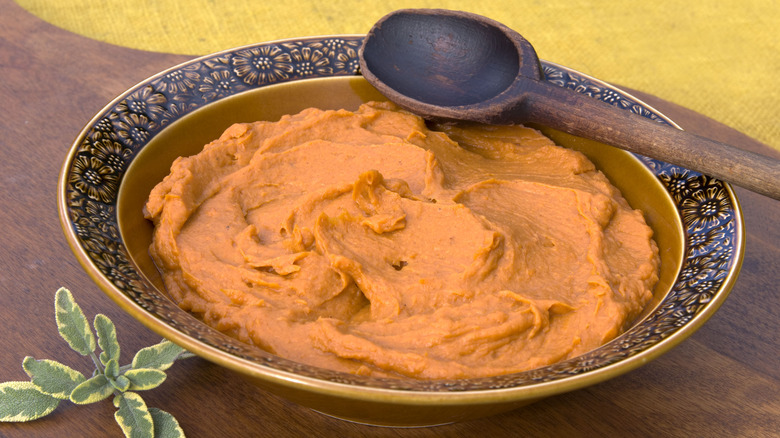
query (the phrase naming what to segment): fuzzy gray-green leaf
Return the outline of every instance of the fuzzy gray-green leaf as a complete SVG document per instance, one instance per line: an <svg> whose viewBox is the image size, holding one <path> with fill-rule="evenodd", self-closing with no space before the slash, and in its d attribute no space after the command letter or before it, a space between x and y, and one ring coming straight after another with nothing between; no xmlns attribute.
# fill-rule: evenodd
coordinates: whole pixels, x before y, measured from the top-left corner
<svg viewBox="0 0 780 438"><path fill-rule="evenodd" d="M5 422L22 422L34 420L49 414L58 406L60 400L43 393L31 382L13 382L8 382L0 383L0 421Z"/></svg>
<svg viewBox="0 0 780 438"><path fill-rule="evenodd" d="M185 438L185 435L177 420L169 413L157 408L149 408L149 411L152 416L154 425L154 438Z"/></svg>
<svg viewBox="0 0 780 438"><path fill-rule="evenodd" d="M143 368L139 369L133 369L126 371L123 375L130 380L131 384L129 389L135 391L152 389L163 383L166 378L166 373L160 370L149 368Z"/></svg>
<svg viewBox="0 0 780 438"><path fill-rule="evenodd" d="M114 379L109 379L110 383L120 392L124 392L130 389L131 383L129 379L123 375L119 375Z"/></svg>
<svg viewBox="0 0 780 438"><path fill-rule="evenodd" d="M86 380L85 376L81 373L65 365L55 361L46 359L42 360L37 360L29 356L23 360L23 369L31 378L32 383L36 385L40 391L53 397L59 399L68 399L71 393L75 388Z"/></svg>
<svg viewBox="0 0 780 438"><path fill-rule="evenodd" d="M106 362L104 373L108 379L113 379L118 376L120 372L120 368L118 363L116 359L112 359Z"/></svg>
<svg viewBox="0 0 780 438"><path fill-rule="evenodd" d="M94 320L94 325L98 339L98 344L102 351L99 358L104 365L111 359L118 361L120 357L120 346L117 337L116 328L113 322L106 316L102 314L97 314Z"/></svg>
<svg viewBox="0 0 780 438"><path fill-rule="evenodd" d="M142 349L137 352L132 362L132 368L136 369L141 368L151 368L161 370L165 370L171 366L180 355L187 351L173 343L167 340L163 340L162 342Z"/></svg>
<svg viewBox="0 0 780 438"><path fill-rule="evenodd" d="M114 388L104 374L98 374L79 385L73 390L70 396L70 400L74 403L79 404L87 404L97 402L105 399L112 395Z"/></svg>
<svg viewBox="0 0 780 438"><path fill-rule="evenodd" d="M154 428L152 416L142 398L137 394L133 392L125 392L117 397L118 403L118 409L115 413L115 419L122 429L126 437L131 438L146 438L154 436Z"/></svg>
<svg viewBox="0 0 780 438"><path fill-rule="evenodd" d="M60 288L56 293L55 298L55 312L58 329L60 334L70 346L74 350L85 356L91 354L95 349L95 339L88 322L83 312L74 299L70 291L64 288Z"/></svg>

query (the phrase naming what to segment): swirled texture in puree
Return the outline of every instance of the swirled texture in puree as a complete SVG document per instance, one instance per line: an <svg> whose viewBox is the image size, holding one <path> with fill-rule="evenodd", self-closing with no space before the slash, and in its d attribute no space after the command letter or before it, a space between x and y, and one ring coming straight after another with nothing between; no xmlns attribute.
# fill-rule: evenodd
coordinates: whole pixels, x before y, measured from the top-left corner
<svg viewBox="0 0 780 438"><path fill-rule="evenodd" d="M438 379L486 376L523 371L584 353L615 337L651 298L659 263L656 246L641 213L633 209L583 154L557 146L535 130L523 127L442 127L443 132L429 130L421 119L385 103L369 103L356 112L309 109L276 122L235 124L195 156L176 159L168 176L152 190L144 213L156 224L151 252L173 300L217 329L283 357L313 365L362 374Z"/></svg>

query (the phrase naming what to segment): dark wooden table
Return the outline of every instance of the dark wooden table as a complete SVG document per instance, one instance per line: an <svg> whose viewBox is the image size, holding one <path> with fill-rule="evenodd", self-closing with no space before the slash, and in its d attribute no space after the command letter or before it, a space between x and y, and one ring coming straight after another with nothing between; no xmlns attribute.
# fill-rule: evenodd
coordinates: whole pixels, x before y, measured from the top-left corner
<svg viewBox="0 0 780 438"><path fill-rule="evenodd" d="M334 420L250 387L236 374L198 358L175 364L162 387L142 394L149 405L172 412L190 437L376 436L383 437L477 436L485 437L522 436L585 437L606 436L759 437L780 435L780 237L780 203L737 188L744 210L747 232L745 261L738 282L723 306L698 332L666 355L630 373L589 388L550 398L516 411L480 420L431 428L403 429L376 428ZM21 367L23 357L55 358L87 373L90 363L69 349L56 332L52 296L61 285L70 288L89 318L103 312L117 323L125 364L138 348L158 342L158 336L124 313L95 286L76 261L64 239L56 209L56 188L59 169L74 138L91 117L115 96L150 75L188 59L182 56L137 51L104 44L63 31L33 17L10 0L0 0L0 283L0 318L4 332L0 340L0 381L28 379ZM49 417L30 423L0 423L0 437L121 436L110 400L93 405L78 406L65 402ZM765 145L691 111L639 92L635 93L688 130L766 154L780 155Z"/></svg>

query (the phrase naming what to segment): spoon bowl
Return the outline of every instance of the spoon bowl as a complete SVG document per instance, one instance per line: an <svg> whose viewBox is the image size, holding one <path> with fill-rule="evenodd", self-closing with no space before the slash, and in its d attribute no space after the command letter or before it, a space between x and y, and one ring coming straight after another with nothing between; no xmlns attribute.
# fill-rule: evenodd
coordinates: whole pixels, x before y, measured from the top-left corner
<svg viewBox="0 0 780 438"><path fill-rule="evenodd" d="M408 14L401 13L389 16L382 29L382 37L367 40L363 53L368 72L372 73L397 92L431 105L450 106L474 105L499 94L509 88L520 73L520 57L514 42L507 37L507 30L497 23L491 26L473 27L473 22L469 18L458 15ZM537 69L526 73L534 74L541 79L541 73ZM405 40L407 44L397 44Z"/></svg>
<svg viewBox="0 0 780 438"><path fill-rule="evenodd" d="M386 15L372 27L358 52L362 75L386 97L403 108L426 118L469 121L492 124L538 124L603 143L713 176L775 199L780 199L780 161L666 126L585 95L558 86L544 80L539 60L532 45L518 33L499 22L471 13L438 9L402 9Z"/></svg>

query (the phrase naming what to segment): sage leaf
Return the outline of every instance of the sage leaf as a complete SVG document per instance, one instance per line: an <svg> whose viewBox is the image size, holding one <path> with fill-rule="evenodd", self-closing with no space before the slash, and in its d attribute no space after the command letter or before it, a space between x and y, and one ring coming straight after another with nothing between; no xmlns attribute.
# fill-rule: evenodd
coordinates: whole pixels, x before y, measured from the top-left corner
<svg viewBox="0 0 780 438"><path fill-rule="evenodd" d="M56 409L60 400L41 392L36 385L29 381L23 382L12 381L8 382L0 383L0 421L5 422L24 422L34 420L47 415Z"/></svg>
<svg viewBox="0 0 780 438"><path fill-rule="evenodd" d="M69 399L74 403L79 404L87 404L97 402L106 399L114 392L114 388L104 374L98 374L77 386L72 392Z"/></svg>
<svg viewBox="0 0 780 438"><path fill-rule="evenodd" d="M131 387L131 383L129 379L123 375L119 375L114 379L109 379L109 381L118 391L123 392L127 391Z"/></svg>
<svg viewBox="0 0 780 438"><path fill-rule="evenodd" d="M118 402L115 399L115 405L118 405L118 409L114 415L116 420L127 438L146 438L154 436L154 428L152 416L142 398L137 394L133 392L126 392L117 396Z"/></svg>
<svg viewBox="0 0 780 438"><path fill-rule="evenodd" d="M157 408L149 408L149 411L153 419L154 433L154 438L185 438L185 435L177 420L169 413Z"/></svg>
<svg viewBox="0 0 780 438"><path fill-rule="evenodd" d="M31 382L42 392L58 399L69 399L71 392L80 384L86 381L85 375L65 365L55 361L46 359L42 360L37 360L32 357L28 356L23 361L23 368L27 374L31 377Z"/></svg>
<svg viewBox="0 0 780 438"><path fill-rule="evenodd" d="M113 379L117 377L120 372L120 368L118 363L116 359L110 359L106 364L104 372L105 376L109 379Z"/></svg>
<svg viewBox="0 0 780 438"><path fill-rule="evenodd" d="M143 368L149 368L161 370L166 370L174 363L185 350L172 342L164 339L162 342L142 349L137 352L132 362L132 368L136 369Z"/></svg>
<svg viewBox="0 0 780 438"><path fill-rule="evenodd" d="M65 288L60 288L55 295L55 315L59 333L72 349L85 356L93 352L96 348L95 339L88 322L83 312L74 299L70 291Z"/></svg>
<svg viewBox="0 0 780 438"><path fill-rule="evenodd" d="M115 418L126 437L151 437L174 438L184 437L184 433L177 421L172 415L159 409L148 409L144 401L134 390L154 389L166 380L165 369L169 368L176 360L194 356L189 352L166 340L138 352L130 365L119 367L120 350L115 324L104 314L97 314L91 326L69 290L61 287L55 294L55 314L58 332L73 350L84 356L89 356L96 368L89 378L68 366L53 360L38 360L30 356L24 357L23 368L32 380L25 382L16 381L0 383L0 422L23 422L43 417L54 411L62 400L67 399L76 404L87 404L104 400L114 394L113 403L116 408ZM102 349L98 358L96 354L96 343Z"/></svg>
<svg viewBox="0 0 780 438"><path fill-rule="evenodd" d="M103 352L100 355L100 360L105 366L109 360L114 360L118 361L120 357L120 345L117 338L116 328L113 322L106 316L102 314L97 314L94 320L94 325L98 339L98 344Z"/></svg>
<svg viewBox="0 0 780 438"><path fill-rule="evenodd" d="M160 370L149 368L143 368L139 369L132 369L127 371L122 375L131 381L130 389L136 391L153 389L163 383L166 378L166 373Z"/></svg>

